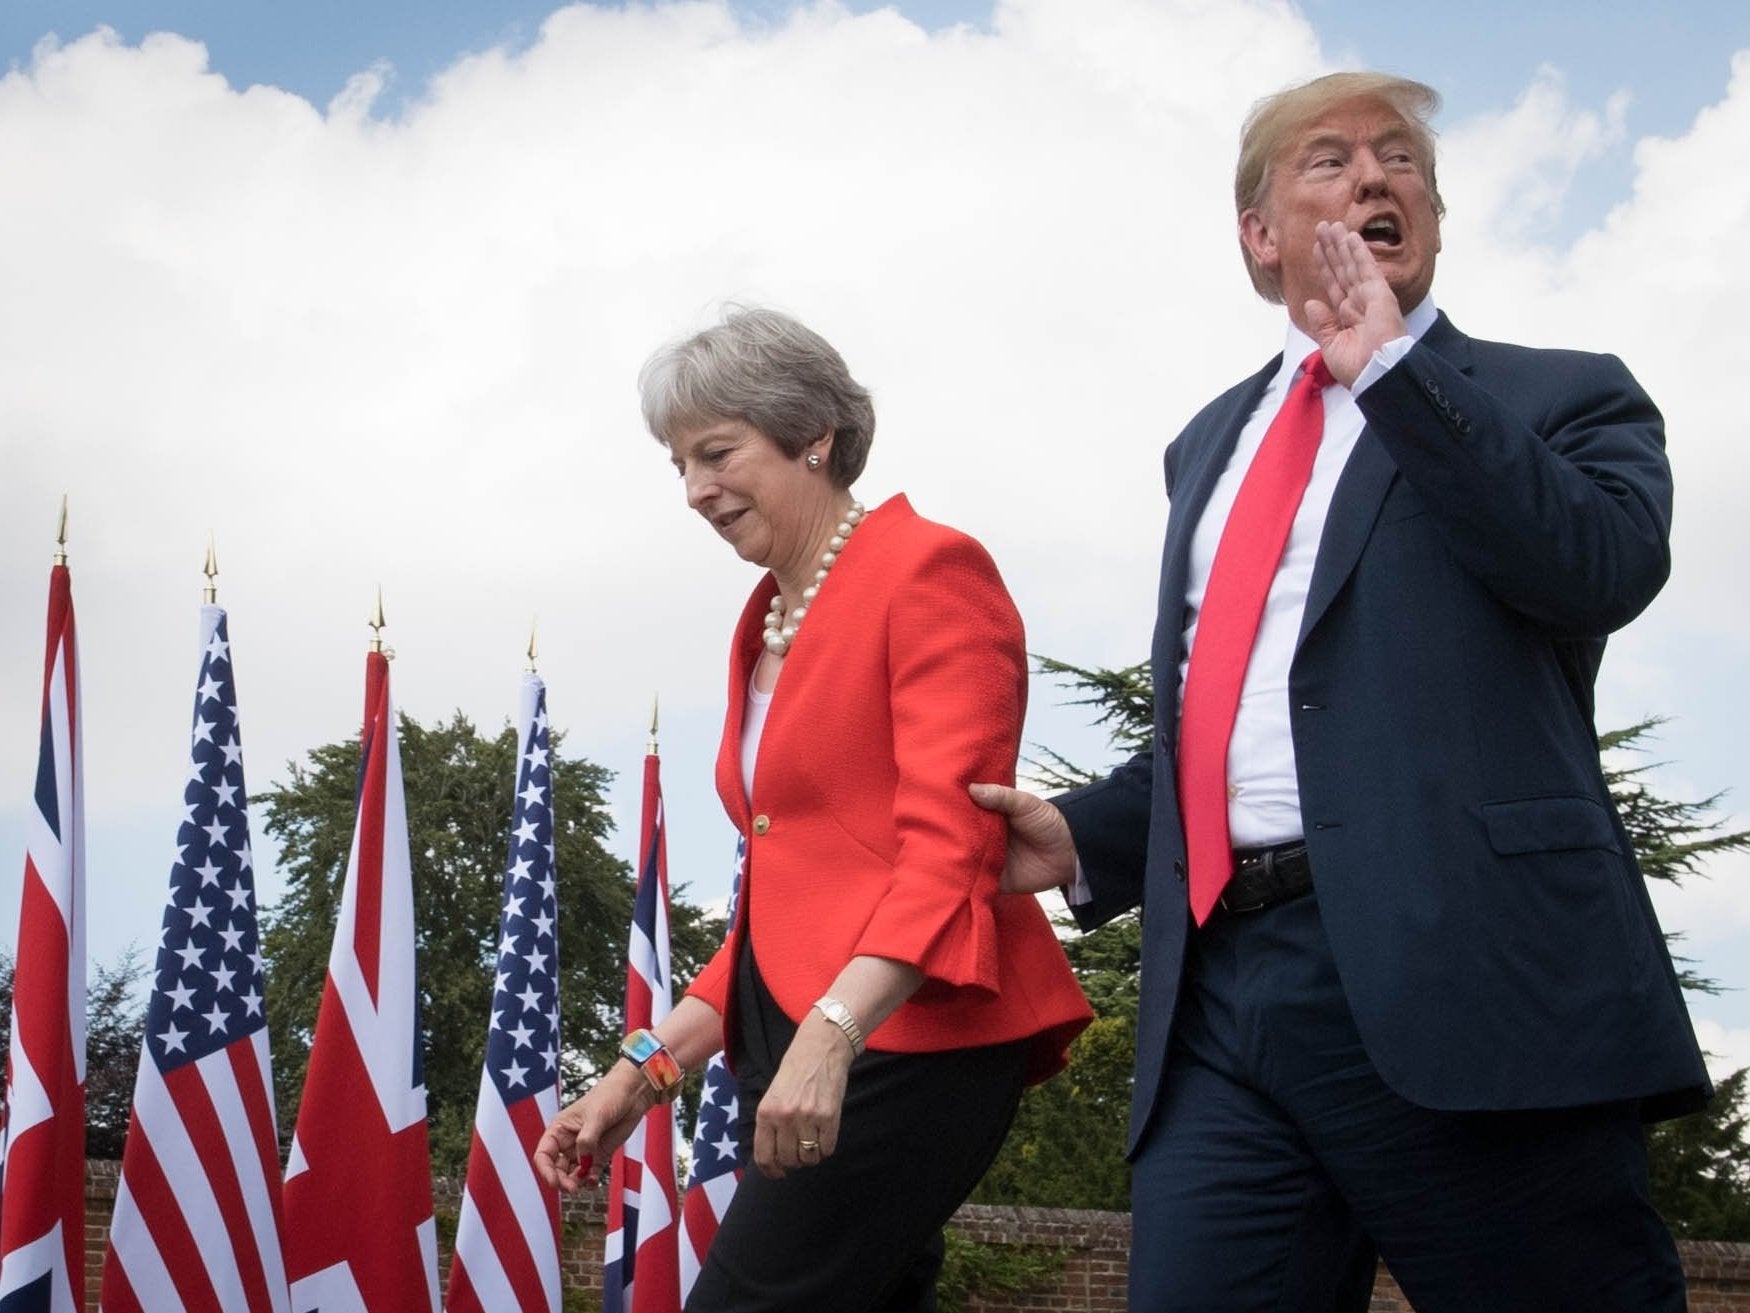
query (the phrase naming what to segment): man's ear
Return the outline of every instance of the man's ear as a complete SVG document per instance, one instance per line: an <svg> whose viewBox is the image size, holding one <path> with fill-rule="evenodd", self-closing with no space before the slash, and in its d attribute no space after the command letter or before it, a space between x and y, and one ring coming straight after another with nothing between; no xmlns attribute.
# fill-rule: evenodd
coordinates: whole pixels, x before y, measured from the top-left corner
<svg viewBox="0 0 1750 1313"><path fill-rule="evenodd" d="M1267 218L1261 208L1253 207L1243 211L1239 218L1240 238L1255 262L1264 269L1274 272L1280 267L1280 254L1274 235Z"/></svg>

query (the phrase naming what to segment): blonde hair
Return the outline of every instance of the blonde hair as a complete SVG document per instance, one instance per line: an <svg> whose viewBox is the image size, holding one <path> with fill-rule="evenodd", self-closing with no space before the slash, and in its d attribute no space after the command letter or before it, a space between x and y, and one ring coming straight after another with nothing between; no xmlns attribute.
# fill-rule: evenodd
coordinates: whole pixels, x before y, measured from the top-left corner
<svg viewBox="0 0 1750 1313"><path fill-rule="evenodd" d="M1324 76L1266 97L1252 107L1243 126L1234 183L1236 217L1263 205L1270 190L1272 164L1296 137L1338 105L1355 100L1375 100L1393 109L1411 131L1436 217L1444 217L1445 209L1435 177L1435 134L1429 122L1440 106L1439 93L1423 83L1387 74L1371 72L1343 72ZM1240 242L1243 259L1254 288L1267 302L1283 303L1280 277L1258 264L1242 238Z"/></svg>

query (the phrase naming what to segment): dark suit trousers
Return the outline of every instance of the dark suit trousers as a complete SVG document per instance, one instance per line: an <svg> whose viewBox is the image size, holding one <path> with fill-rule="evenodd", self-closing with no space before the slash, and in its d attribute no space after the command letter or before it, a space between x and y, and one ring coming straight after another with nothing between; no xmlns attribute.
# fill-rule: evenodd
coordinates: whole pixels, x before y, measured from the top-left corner
<svg viewBox="0 0 1750 1313"><path fill-rule="evenodd" d="M1363 1050L1325 939L1314 895L1260 913L1216 915L1193 937L1160 1107L1134 1161L1131 1308L1134 1313L1345 1313L1367 1309L1377 1250L1419 1313L1682 1313L1684 1280L1670 1236L1649 1202L1644 1137L1635 1108L1624 1104L1529 1112L1441 1112L1412 1105L1390 1090ZM1446 1001L1428 997L1415 1005L1438 1010Z"/></svg>
<svg viewBox="0 0 1750 1313"><path fill-rule="evenodd" d="M748 1162L759 1098L769 1085L796 1030L760 982L750 953L744 951L738 972L735 1068L740 1088L740 1125L745 1171L685 1307L688 1313L932 1313L943 1252L942 1228L987 1170L1002 1144L1020 1100L1029 1041L919 1055L867 1051L852 1063L836 1152L819 1165L770 1181Z"/></svg>

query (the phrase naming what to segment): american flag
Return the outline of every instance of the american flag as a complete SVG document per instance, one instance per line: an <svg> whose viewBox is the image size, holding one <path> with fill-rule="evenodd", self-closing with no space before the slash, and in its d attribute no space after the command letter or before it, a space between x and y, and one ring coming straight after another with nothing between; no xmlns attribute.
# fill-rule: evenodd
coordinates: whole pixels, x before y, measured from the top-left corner
<svg viewBox="0 0 1750 1313"><path fill-rule="evenodd" d="M369 654L358 819L285 1182L286 1252L294 1313L435 1313L440 1304L416 979L413 893L404 796L386 656L375 650Z"/></svg>
<svg viewBox="0 0 1750 1313"><path fill-rule="evenodd" d="M675 1122L671 1103L655 1105L614 1157L611 1173L603 1272L603 1313L676 1313L680 1309L677 1198L675 1175ZM664 821L657 754L652 750L644 762L640 868L630 940L625 1015L625 1032L659 1024L672 1010L672 992Z"/></svg>
<svg viewBox="0 0 1750 1313"><path fill-rule="evenodd" d="M23 877L5 1085L5 1124L0 1129L0 1313L78 1313L84 1306L85 907L82 766L75 629L69 572L62 559L53 566L50 581L40 744Z"/></svg>
<svg viewBox="0 0 1750 1313"><path fill-rule="evenodd" d="M559 1106L557 963L557 907L554 863L550 742L543 682L532 672L524 676L519 723L523 728L502 915L494 999L446 1305L450 1313L558 1313L561 1304L558 1196L539 1181L531 1164L535 1145Z"/></svg>
<svg viewBox="0 0 1750 1313"><path fill-rule="evenodd" d="M242 757L226 613L209 604L201 612L202 656L194 702L190 765L164 917L112 1227L103 1268L100 1307L104 1313L151 1313L178 1308L286 1313L290 1301L281 1247L282 1213L278 1147Z"/></svg>
<svg viewBox="0 0 1750 1313"><path fill-rule="evenodd" d="M740 1179L739 1161L738 1084L720 1052L707 1063L692 1147L692 1168L682 1206L680 1253L681 1299L687 1298ZM738 836L735 869L727 920L728 929L733 929L746 857L746 836Z"/></svg>

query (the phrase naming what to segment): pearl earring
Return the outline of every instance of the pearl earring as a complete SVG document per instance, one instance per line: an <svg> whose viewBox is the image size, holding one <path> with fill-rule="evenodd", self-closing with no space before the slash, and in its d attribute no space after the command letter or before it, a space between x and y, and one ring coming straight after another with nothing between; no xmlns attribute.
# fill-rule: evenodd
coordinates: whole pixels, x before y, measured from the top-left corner
<svg viewBox="0 0 1750 1313"><path fill-rule="evenodd" d="M806 457L806 465L811 470L818 470L821 466L821 458L818 453L810 452Z"/></svg>

